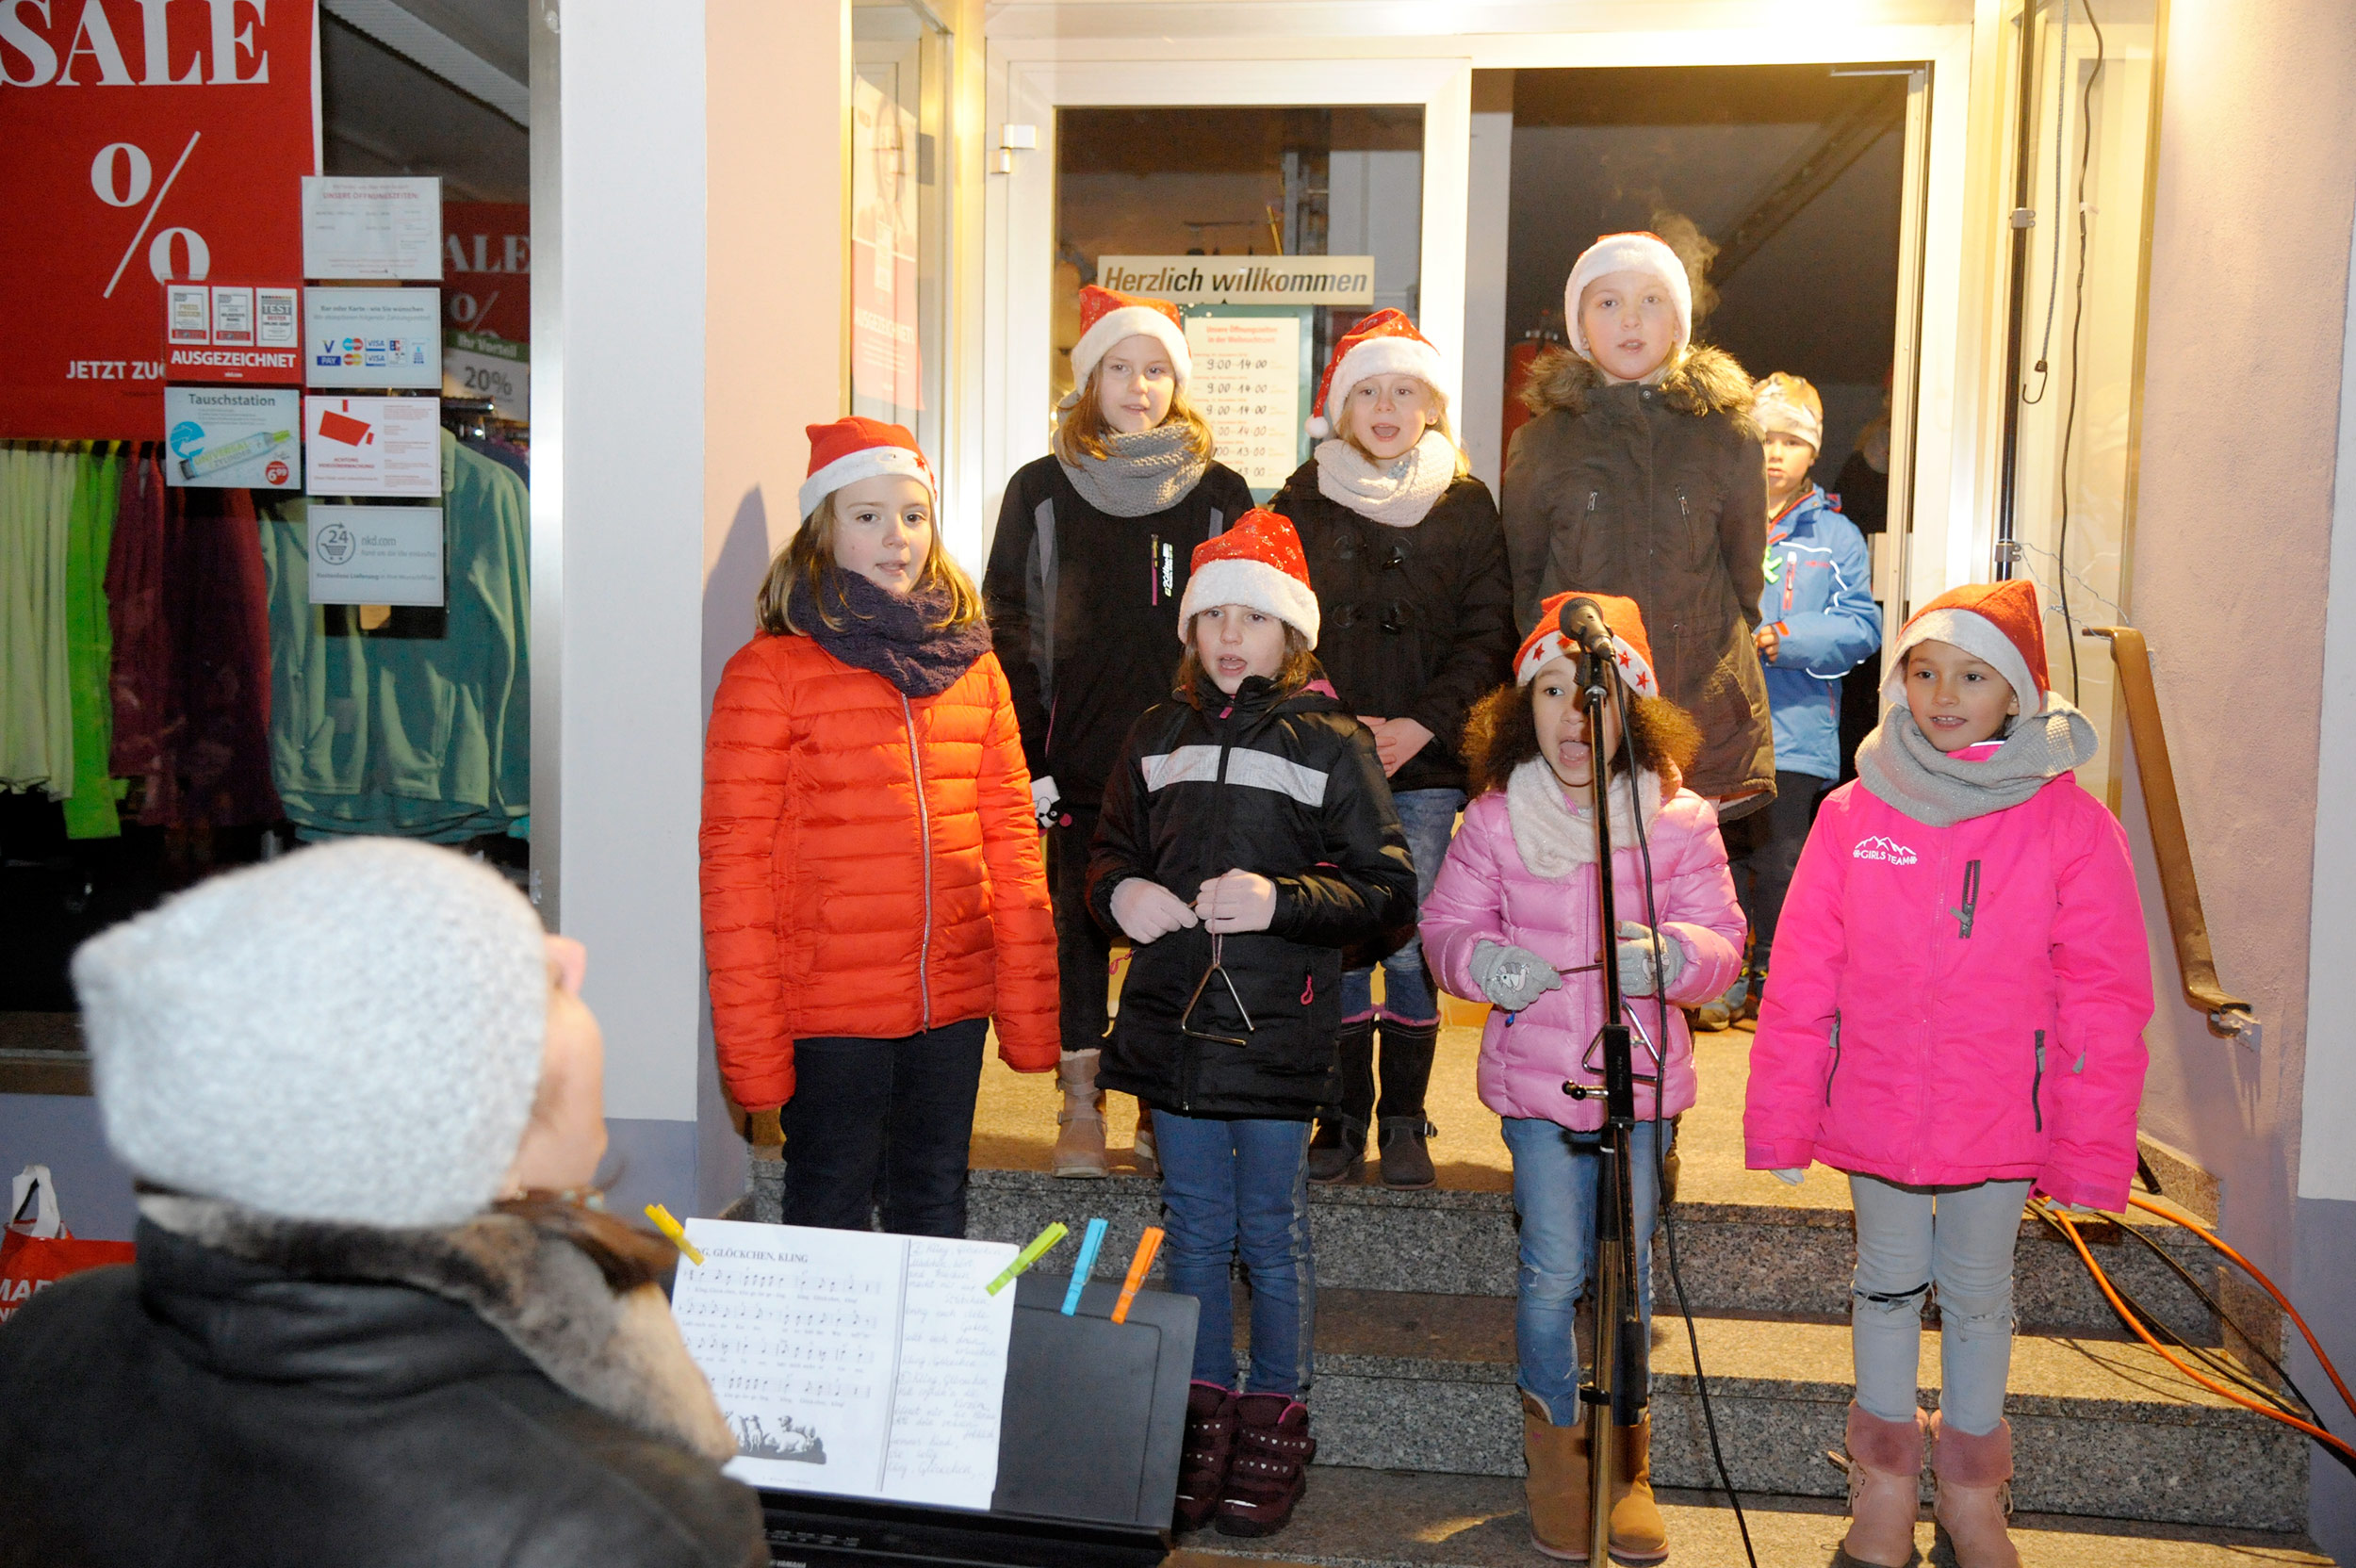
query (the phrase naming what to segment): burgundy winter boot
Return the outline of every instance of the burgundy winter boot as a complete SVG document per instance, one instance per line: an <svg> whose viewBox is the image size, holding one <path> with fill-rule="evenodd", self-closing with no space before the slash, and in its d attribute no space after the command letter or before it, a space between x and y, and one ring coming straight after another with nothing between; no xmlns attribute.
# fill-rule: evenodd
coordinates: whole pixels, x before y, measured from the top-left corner
<svg viewBox="0 0 2356 1568"><path fill-rule="evenodd" d="M1197 1380L1190 1384L1175 1504L1175 1524L1179 1529L1198 1529L1209 1523L1219 1509L1234 1452L1236 1430L1236 1399L1232 1390Z"/></svg>
<svg viewBox="0 0 2356 1568"><path fill-rule="evenodd" d="M1237 1431L1235 1455L1219 1505L1217 1526L1220 1533L1245 1537L1269 1536L1285 1527L1305 1489L1306 1470L1316 1452L1305 1404L1284 1394L1246 1394L1236 1400Z"/></svg>

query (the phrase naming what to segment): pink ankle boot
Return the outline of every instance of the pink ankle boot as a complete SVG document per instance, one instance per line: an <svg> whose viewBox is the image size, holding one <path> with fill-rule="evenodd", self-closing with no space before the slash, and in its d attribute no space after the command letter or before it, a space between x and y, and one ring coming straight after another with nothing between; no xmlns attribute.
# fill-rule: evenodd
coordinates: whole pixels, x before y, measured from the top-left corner
<svg viewBox="0 0 2356 1568"><path fill-rule="evenodd" d="M1992 1432L1974 1436L1945 1427L1939 1415L1931 1418L1932 1447L1931 1463L1936 1481L1935 1517L1952 1544L1958 1568L2020 1568L2021 1560L2008 1536L2006 1521L2011 1507L2008 1484L2013 1473L2010 1424L2001 1421Z"/></svg>
<svg viewBox="0 0 2356 1568"><path fill-rule="evenodd" d="M1876 1417L1853 1401L1848 1410L1846 1427L1851 1526L1841 1546L1843 1563L1865 1568L1905 1568L1915 1557L1914 1528L1919 1515L1919 1490L1924 1452L1924 1416L1918 1411L1913 1421L1890 1421Z"/></svg>

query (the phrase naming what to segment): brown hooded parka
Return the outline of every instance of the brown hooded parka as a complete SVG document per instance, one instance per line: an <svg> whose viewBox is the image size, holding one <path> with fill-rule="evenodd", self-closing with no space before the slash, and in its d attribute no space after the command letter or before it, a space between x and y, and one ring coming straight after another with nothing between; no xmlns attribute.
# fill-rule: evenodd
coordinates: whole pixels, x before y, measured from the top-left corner
<svg viewBox="0 0 2356 1568"><path fill-rule="evenodd" d="M1765 517L1762 448L1748 416L1752 384L1741 367L1721 349L1684 349L1658 384L1607 384L1593 364L1564 349L1540 355L1522 397L1535 416L1513 436L1503 478L1502 510L1518 629L1530 630L1543 598L1569 589L1634 598L1649 629L1663 694L1696 719L1705 743L1684 783L1698 794L1722 802L1721 817L1738 816L1774 798L1775 770L1769 703L1752 636L1764 585Z"/></svg>

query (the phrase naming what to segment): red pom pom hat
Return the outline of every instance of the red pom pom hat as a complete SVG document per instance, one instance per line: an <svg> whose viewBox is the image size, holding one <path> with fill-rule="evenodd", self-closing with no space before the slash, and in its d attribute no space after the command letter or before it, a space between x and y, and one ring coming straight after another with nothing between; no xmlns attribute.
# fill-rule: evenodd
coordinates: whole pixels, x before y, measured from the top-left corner
<svg viewBox="0 0 2356 1568"><path fill-rule="evenodd" d="M1070 354L1074 387L1060 406L1074 406L1102 357L1120 341L1136 335L1154 338L1169 354L1177 388L1183 391L1191 374L1190 353L1178 308L1169 301L1120 293L1090 285L1081 291L1081 335Z"/></svg>
<svg viewBox="0 0 2356 1568"><path fill-rule="evenodd" d="M1365 317L1339 341L1320 383L1307 427L1310 435L1321 439L1333 434L1330 405L1335 396L1345 397L1361 382L1375 376L1407 374L1420 378L1446 400L1441 380L1445 369L1441 355L1401 311L1386 308Z"/></svg>
<svg viewBox="0 0 2356 1568"><path fill-rule="evenodd" d="M1239 604L1272 614L1301 632L1312 649L1317 643L1321 612L1310 583L1305 555L1292 523L1274 512L1254 507L1224 532L1193 547L1188 580L1180 607L1178 633L1182 642L1188 640L1190 620L1199 611L1225 604Z"/></svg>

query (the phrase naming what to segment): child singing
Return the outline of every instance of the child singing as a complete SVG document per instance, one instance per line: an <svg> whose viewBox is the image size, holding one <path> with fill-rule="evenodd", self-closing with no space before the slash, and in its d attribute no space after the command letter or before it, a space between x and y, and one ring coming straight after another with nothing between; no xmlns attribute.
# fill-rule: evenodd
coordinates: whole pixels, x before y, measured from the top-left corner
<svg viewBox="0 0 2356 1568"><path fill-rule="evenodd" d="M1644 618L1632 601L1593 594L1615 637L1622 691L1597 721L1579 682L1580 656L1556 629L1565 593L1547 599L1514 662L1514 683L1482 699L1466 732L1466 753L1476 794L1421 915L1424 948L1447 989L1493 1002L1478 1061L1481 1101L1501 1117L1521 1233L1515 1332L1525 1425L1526 1490L1534 1544L1546 1555L1584 1560L1590 1537L1589 1455L1574 1329L1577 1305L1593 1275L1603 1102L1564 1093L1565 1081L1599 1086L1602 1066L1591 1051L1604 1023L1601 962L1615 962L1637 1038L1632 1200L1639 1310L1650 1325L1650 1241L1659 1210L1659 1164L1697 1086L1684 1007L1723 989L1739 968L1743 926L1712 810L1699 796L1662 780L1688 766L1699 741L1691 716L1661 696ZM1608 1508L1614 1560L1650 1563L1667 1555L1666 1527L1649 1486L1649 1417L1625 1432ZM1592 785L1599 764L1610 781L1612 867L1619 929L1602 930ZM1653 881L1648 906L1641 812ZM1630 771L1620 713L1637 756Z"/></svg>
<svg viewBox="0 0 2356 1568"><path fill-rule="evenodd" d="M2013 1325L2013 1255L2024 1200L2035 1189L2066 1205L2121 1210L2136 1161L2135 1125L2147 1058L2140 1034L2153 1008L2144 921L2122 827L2073 777L2097 744L2089 721L2049 690L2041 619L2032 583L2016 580L1957 588L1931 601L1900 633L1882 723L1858 750L1858 777L1830 793L1819 812L1784 904L1776 970L1754 1038L1745 1112L1746 1164L1797 1184L1812 1159L1848 1175L1858 1247L1851 1310L1857 1395L1846 1418L1852 1522L1843 1549L1853 1561L1890 1568L1911 1561L1926 1432L1940 1522L1963 1568L2017 1568L2005 1524L2013 1448L2004 1412ZM1925 1419L1916 1400L1921 1307L1935 1285L1941 1322L1941 1409Z"/></svg>
<svg viewBox="0 0 2356 1568"><path fill-rule="evenodd" d="M1104 1049L1102 1081L1152 1105L1159 1134L1170 1287L1202 1303L1176 1509L1180 1526L1266 1536L1289 1522L1316 1448L1304 1402L1312 1380L1315 1295L1304 1164L1313 1119L1334 1104L1343 951L1411 918L1415 876L1370 733L1331 694L1313 654L1321 618L1296 532L1281 515L1254 510L1219 538L1196 547L1180 617L1186 647L1173 696L1138 719L1109 781L1089 872L1089 907L1137 945L1114 1029ZM1239 1250L1252 1284L1250 1371L1236 1396L1230 1266Z"/></svg>
<svg viewBox="0 0 2356 1568"><path fill-rule="evenodd" d="M1055 936L1013 706L973 590L940 540L933 473L906 429L856 417L808 429L812 449L801 527L772 565L757 600L761 630L726 665L708 730L700 846L703 924L719 1062L729 1094L755 1119L778 1115L784 1141L786 1223L864 1230L878 1200L888 1232L953 1237L964 1234L970 1141L986 1034L994 1019L1001 1056L1019 1071L1047 1072L1056 1064Z"/></svg>

